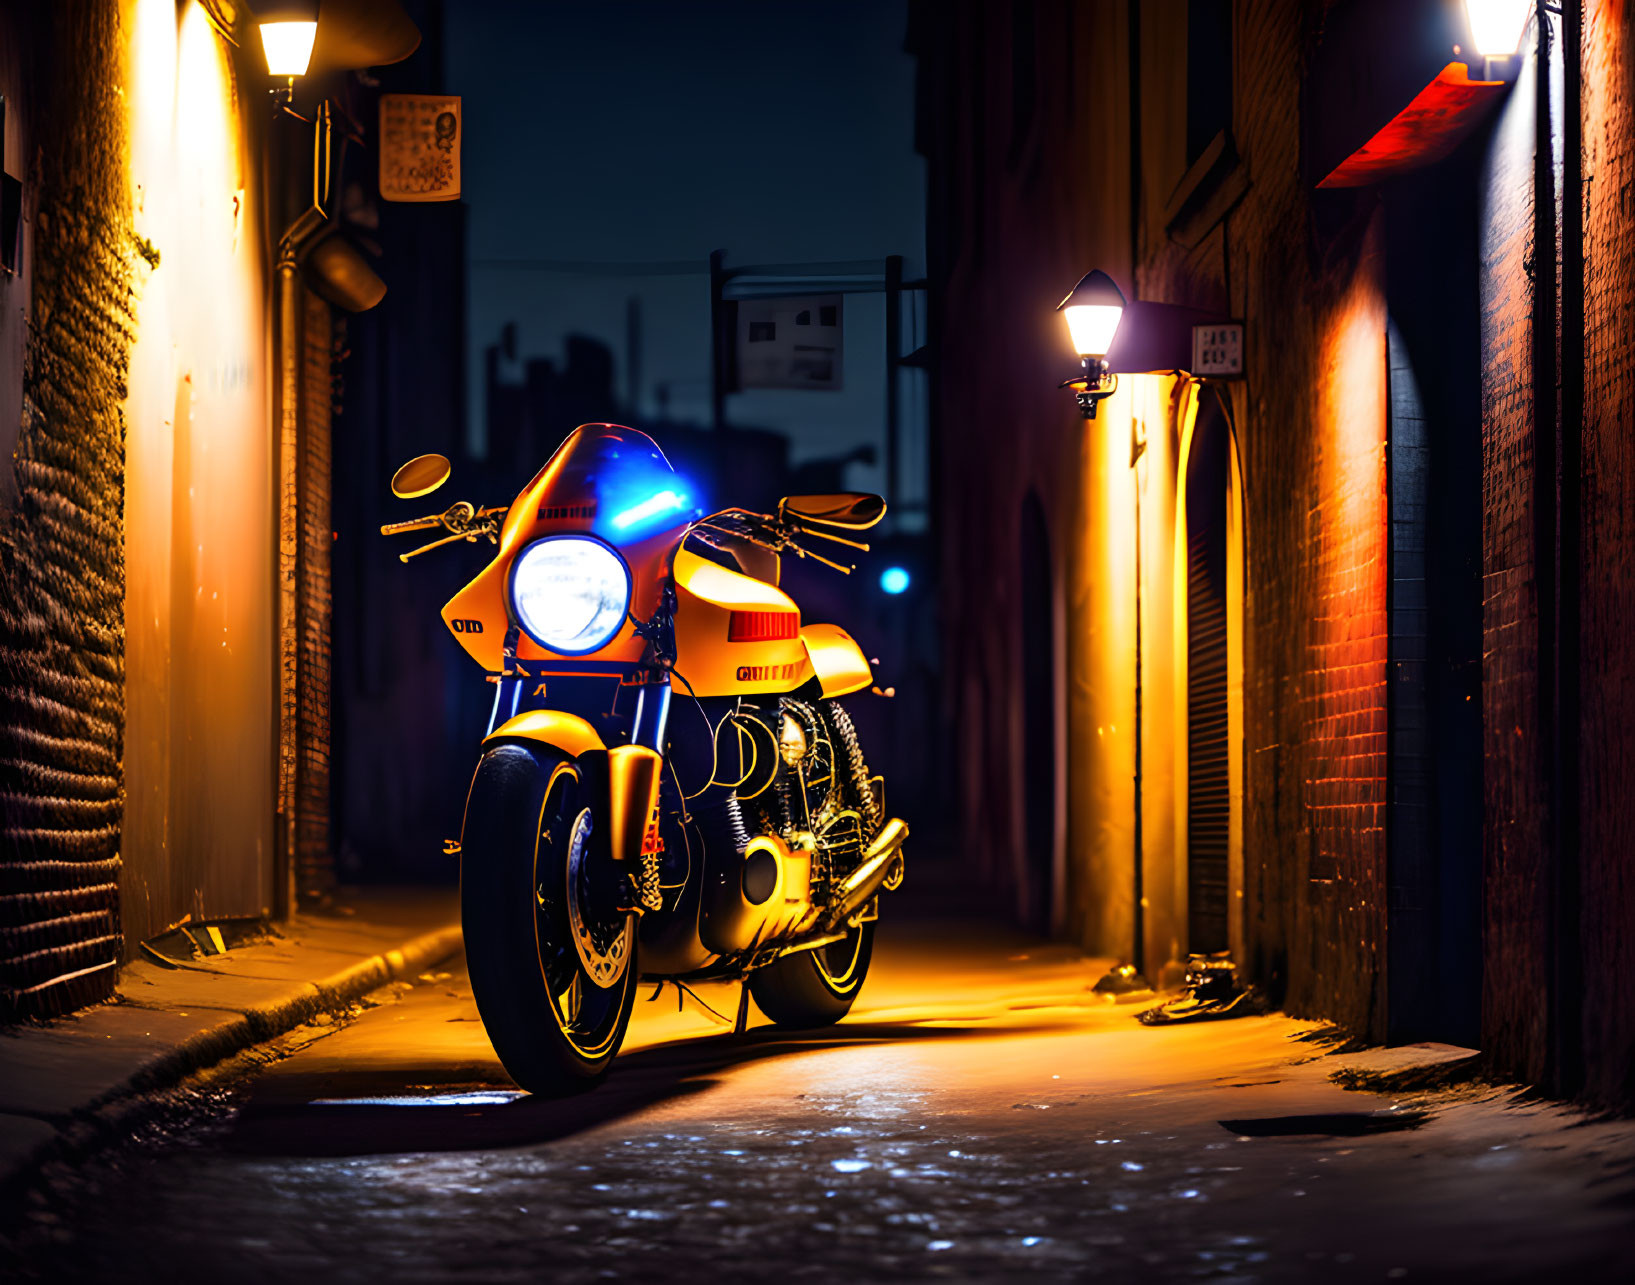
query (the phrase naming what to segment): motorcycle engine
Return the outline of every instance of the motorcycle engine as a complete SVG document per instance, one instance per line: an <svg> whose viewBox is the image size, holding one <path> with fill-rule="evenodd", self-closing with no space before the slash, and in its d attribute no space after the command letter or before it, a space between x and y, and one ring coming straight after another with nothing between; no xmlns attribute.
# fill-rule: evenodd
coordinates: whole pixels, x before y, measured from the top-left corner
<svg viewBox="0 0 1635 1285"><path fill-rule="evenodd" d="M809 847L813 853L812 889L815 903L826 903L830 888L859 865L865 846L880 826L882 812L849 715L834 701L810 702L782 697L773 708L741 705L733 718L758 752L737 793L747 827L752 833L774 834L792 845ZM765 752L776 746L776 756Z"/></svg>

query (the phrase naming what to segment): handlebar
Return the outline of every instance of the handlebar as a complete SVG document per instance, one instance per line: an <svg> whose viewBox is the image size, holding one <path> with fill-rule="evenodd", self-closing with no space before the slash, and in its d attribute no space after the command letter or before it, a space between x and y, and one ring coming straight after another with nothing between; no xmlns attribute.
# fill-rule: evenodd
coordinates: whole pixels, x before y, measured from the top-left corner
<svg viewBox="0 0 1635 1285"><path fill-rule="evenodd" d="M468 501L458 501L442 513L383 525L380 529L382 536L441 528L451 533L398 557L404 562L443 545L459 541L473 542L485 536L492 544L497 542L500 517L507 511L507 506L494 506L478 509Z"/></svg>
<svg viewBox="0 0 1635 1285"><path fill-rule="evenodd" d="M856 569L804 547L795 537L822 539L867 553L869 544L788 520L740 509L728 509L701 519L688 529L684 538L695 535L710 546L726 550L726 541L743 540L775 553L790 552L803 559L810 558L846 575ZM479 509L467 501L459 501L442 513L381 525L382 536L442 528L450 533L399 557L404 562L435 548L459 541L473 542L482 537L497 544L499 522L507 506L495 506Z"/></svg>
<svg viewBox="0 0 1635 1285"><path fill-rule="evenodd" d="M381 525L380 532L383 536L433 528L442 524L440 514L431 516Z"/></svg>
<svg viewBox="0 0 1635 1285"><path fill-rule="evenodd" d="M850 574L856 567L840 563L801 545L795 536L820 538L865 552L871 550L868 544L784 519L737 509L729 509L702 519L691 528L688 535L697 534L706 544L727 551L721 539L740 539L775 553L790 552L801 558L811 558L843 574Z"/></svg>

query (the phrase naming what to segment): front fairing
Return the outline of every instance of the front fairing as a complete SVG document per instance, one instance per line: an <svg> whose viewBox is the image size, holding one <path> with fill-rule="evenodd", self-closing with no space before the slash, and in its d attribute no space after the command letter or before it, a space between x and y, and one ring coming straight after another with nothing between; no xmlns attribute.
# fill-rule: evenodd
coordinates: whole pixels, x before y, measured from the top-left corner
<svg viewBox="0 0 1635 1285"><path fill-rule="evenodd" d="M505 641L515 622L508 589L511 566L519 553L540 537L568 534L589 534L615 548L630 570L632 586L629 616L646 621L655 613L682 534L701 510L691 484L677 475L652 439L635 429L594 423L576 428L513 502L501 526L498 551L487 567L444 606L442 617L464 649L491 674L506 671ZM592 653L571 656L554 653L517 628L515 657L524 667L587 676L617 674L640 662L646 645L629 618L608 645Z"/></svg>

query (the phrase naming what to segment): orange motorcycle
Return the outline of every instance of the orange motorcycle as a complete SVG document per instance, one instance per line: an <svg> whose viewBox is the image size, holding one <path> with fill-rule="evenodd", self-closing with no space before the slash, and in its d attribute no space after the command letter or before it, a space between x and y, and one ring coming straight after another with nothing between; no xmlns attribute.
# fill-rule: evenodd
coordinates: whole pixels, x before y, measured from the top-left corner
<svg viewBox="0 0 1635 1285"><path fill-rule="evenodd" d="M499 546L495 558L442 609L443 621L495 686L493 711L469 792L459 847L464 941L475 1000L496 1052L519 1085L534 1092L563 1092L603 1076L622 1043L639 982L744 981L737 1018L741 1030L751 994L766 1017L792 1028L829 1025L847 1014L867 975L880 893L901 885L907 825L885 817L883 780L869 773L851 720L836 698L870 689L871 668L854 639L835 625L802 623L799 606L779 588L781 557L792 555L851 570L809 546L868 551L857 537L880 521L886 505L878 496L851 493L787 497L772 516L733 508L705 516L653 440L632 428L597 423L576 428L507 509L457 503L438 515L382 526L382 534L439 529L443 535L402 560L446 544L486 540ZM447 481L449 461L437 455L410 460L392 480L395 495L417 499Z"/></svg>

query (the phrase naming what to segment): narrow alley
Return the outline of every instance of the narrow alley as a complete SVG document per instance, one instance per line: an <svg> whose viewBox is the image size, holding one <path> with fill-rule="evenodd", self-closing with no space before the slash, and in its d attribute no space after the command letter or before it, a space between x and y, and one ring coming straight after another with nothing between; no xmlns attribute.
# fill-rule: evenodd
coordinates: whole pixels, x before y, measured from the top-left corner
<svg viewBox="0 0 1635 1285"><path fill-rule="evenodd" d="M846 1023L804 1035L771 1029L757 1015L740 1039L690 999L678 1014L676 987L638 1000L626 1051L598 1090L555 1102L520 1094L494 1058L458 962L373 995L355 1021L298 1028L262 1070L214 1076L199 1100L218 1104L157 1149L154 1137L83 1172L60 1171L33 1203L20 1253L28 1279L311 1280L598 1280L612 1274L653 1279L1027 1279L1394 1280L1617 1280L1635 1227L1635 1125L1597 1121L1481 1084L1390 1094L1341 1089L1335 1073L1430 1065L1459 1055L1440 1045L1334 1054L1320 1026L1271 1015L1163 1028L1138 1024L1139 1003L1112 1003L1089 989L1106 962L970 919L939 916L883 925L871 981ZM704 986L699 999L730 1016L733 988Z"/></svg>

